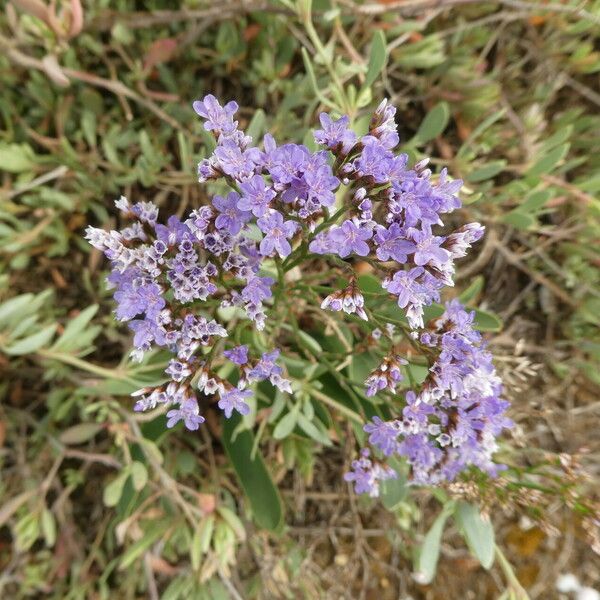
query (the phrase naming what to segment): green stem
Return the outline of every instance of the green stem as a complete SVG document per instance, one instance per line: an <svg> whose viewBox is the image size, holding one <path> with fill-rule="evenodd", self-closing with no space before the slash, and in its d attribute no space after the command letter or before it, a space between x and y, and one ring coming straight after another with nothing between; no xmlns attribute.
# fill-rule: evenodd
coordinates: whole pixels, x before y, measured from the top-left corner
<svg viewBox="0 0 600 600"><path fill-rule="evenodd" d="M341 108L343 113L348 113L352 112L349 101L346 95L343 85L338 77L318 34L313 25L310 8L300 12L299 15L310 39L327 70L337 91L342 104Z"/></svg>
<svg viewBox="0 0 600 600"><path fill-rule="evenodd" d="M528 593L522 586L518 580L510 563L498 545L495 545L495 551L496 557L512 591L514 592L518 600L530 600Z"/></svg>
<svg viewBox="0 0 600 600"><path fill-rule="evenodd" d="M318 390L310 386L305 386L305 388L309 393L309 394L338 411L357 423L362 425L364 423L363 419L359 415L348 408L322 393Z"/></svg>
<svg viewBox="0 0 600 600"><path fill-rule="evenodd" d="M108 379L116 379L126 381L136 385L138 384L135 380L119 369L110 369L95 365L70 354L45 349L41 349L37 351L38 356L46 359L55 360L72 366L79 369L99 376Z"/></svg>

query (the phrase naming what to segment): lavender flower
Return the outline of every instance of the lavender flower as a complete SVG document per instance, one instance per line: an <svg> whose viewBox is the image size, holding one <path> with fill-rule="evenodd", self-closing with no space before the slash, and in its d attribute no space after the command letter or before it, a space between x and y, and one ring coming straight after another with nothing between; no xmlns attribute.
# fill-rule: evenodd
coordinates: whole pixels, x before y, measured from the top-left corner
<svg viewBox="0 0 600 600"><path fill-rule="evenodd" d="M446 305L446 312L437 320L434 332L421 335L422 344L441 349L419 394L411 390L406 394L405 405L400 416L387 423L377 417L363 428L370 436L368 441L386 456L394 454L405 457L411 467L412 479L417 484L435 484L445 480L451 481L468 466L474 466L494 476L501 467L493 462L492 457L497 448L496 438L505 429L511 426L511 421L504 415L509 403L501 398L502 386L480 335L472 329L472 313L467 313L457 300Z"/></svg>
<svg viewBox="0 0 600 600"><path fill-rule="evenodd" d="M328 267L309 271L324 274L320 285L329 285L342 273L348 284L324 298L320 308L367 318L364 293L354 272L354 262L367 262L385 290L393 296L409 322L411 343L429 363L427 378L420 388L408 391L392 405L401 407L388 422L376 417L365 426L370 445L383 457L399 456L407 460L413 482L431 484L452 480L465 469L476 467L494 475L500 467L492 462L498 437L509 424L502 387L480 334L473 327L473 318L458 302L447 303L444 315L424 331L424 308L439 300L442 288L453 285L454 265L483 234L483 227L475 222L443 235L444 216L460 207L460 180L452 181L444 168L436 178L424 160L410 168L407 155L394 152L399 140L395 122L395 108L384 101L376 109L366 135L356 136L346 115L336 120L323 113L314 139L324 148L313 153L303 145L288 143L280 145L267 133L260 149L238 127L236 102L221 103L210 94L192 106L216 141L215 151L198 165L198 181L213 180L228 191L181 219L173 214L160 220L158 208L151 202L131 203L123 196L114 203L127 223L119 232L87 228L85 237L112 263L107 285L113 290L116 319L127 323L133 335L132 359L142 360L145 353L159 347L169 354L165 384L137 391L135 411L166 406L168 428L181 421L192 431L202 424L197 393L210 411L215 401L227 419L236 411L248 415L251 387L265 381L288 394L294 389L279 361L280 348L262 353L258 360L251 358L263 339L286 341L290 333L281 329L282 315L277 299L289 294L285 301L309 301L315 296L305 292L302 259L323 261ZM380 322L378 296L371 308L379 329L363 323L365 342L384 358L365 380L366 396L397 393L406 359L398 355L394 325ZM357 492L378 496L380 482L397 474L365 449L345 476ZM266 333L253 344L232 346L226 325L217 321L228 307L247 320L245 326ZM225 361L239 372L235 388L215 374ZM270 277L276 255L279 269L299 268L282 282ZM233 339L255 339L251 332L236 331ZM336 271L343 259L344 271Z"/></svg>
<svg viewBox="0 0 600 600"><path fill-rule="evenodd" d="M297 224L292 221L284 221L283 216L278 211L272 211L258 219L257 223L259 228L266 234L260 244L260 251L263 256L271 256L275 250L282 259L291 254L291 246L287 239L292 237L297 229Z"/></svg>
<svg viewBox="0 0 600 600"><path fill-rule="evenodd" d="M356 135L349 127L349 118L344 116L334 122L327 113L321 113L319 118L323 130L315 130L314 137L316 142L325 146L337 154L347 155L356 142Z"/></svg>
<svg viewBox="0 0 600 600"><path fill-rule="evenodd" d="M196 400L191 398L187 398L180 404L180 408L171 410L167 414L167 427L170 428L174 427L179 421L183 420L187 429L192 430L197 430L200 424L201 424L206 420L198 412L198 405Z"/></svg>
<svg viewBox="0 0 600 600"><path fill-rule="evenodd" d="M356 279L352 279L350 285L344 289L333 293L326 297L321 304L321 308L325 310L338 311L342 310L348 314L354 313L362 319L367 321L368 317L364 309L364 298L357 287Z"/></svg>
<svg viewBox="0 0 600 600"><path fill-rule="evenodd" d="M248 180L241 183L240 187L242 191L242 196L237 204L238 208L244 211L251 211L254 216L261 217L267 213L269 209L270 203L275 197L276 193L271 187L267 186L263 177L259 175L255 175Z"/></svg>
<svg viewBox="0 0 600 600"><path fill-rule="evenodd" d="M250 412L250 408L244 400L252 396L252 392L249 390L241 390L237 388L232 388L221 394L218 405L223 411L226 417L230 418L234 410L238 411L241 415L246 415Z"/></svg>
<svg viewBox="0 0 600 600"><path fill-rule="evenodd" d="M230 192L227 197L215 196L213 199L213 205L220 212L215 221L215 226L219 229L225 229L232 235L237 235L245 223L249 221L251 214L249 211L241 210L238 206L240 195L236 192Z"/></svg>
<svg viewBox="0 0 600 600"><path fill-rule="evenodd" d="M367 256L370 251L369 245L365 242L372 237L372 231L360 227L354 222L350 220L346 220L338 227L330 231L329 236L332 245L335 249L335 251L342 259L354 253L359 256Z"/></svg>
<svg viewBox="0 0 600 600"><path fill-rule="evenodd" d="M391 468L372 461L369 457L369 451L364 449L361 458L352 462L352 470L344 475L345 480L354 484L354 489L357 494L367 493L372 497L378 497L380 492L380 482L389 479L393 479L397 477L397 473Z"/></svg>
<svg viewBox="0 0 600 600"><path fill-rule="evenodd" d="M223 355L235 364L240 365L245 365L248 361L248 345L241 345L229 350L224 351Z"/></svg>
<svg viewBox="0 0 600 600"><path fill-rule="evenodd" d="M208 131L213 131L218 134L230 135L237 129L237 122L233 120L233 115L237 112L238 108L237 103L233 101L229 102L222 108L215 96L209 94L201 101L194 101L193 108L197 114L205 119L204 128Z"/></svg>

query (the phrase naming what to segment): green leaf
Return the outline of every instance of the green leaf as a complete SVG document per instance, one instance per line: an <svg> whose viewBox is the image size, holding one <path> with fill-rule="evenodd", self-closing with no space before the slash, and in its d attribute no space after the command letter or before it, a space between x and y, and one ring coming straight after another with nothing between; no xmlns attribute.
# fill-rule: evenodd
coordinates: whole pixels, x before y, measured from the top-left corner
<svg viewBox="0 0 600 600"><path fill-rule="evenodd" d="M306 48L302 47L301 51L305 68L311 82L315 94L320 101L324 104L330 108L334 110L338 110L335 104L326 98L321 91L319 87L309 55Z"/></svg>
<svg viewBox="0 0 600 600"><path fill-rule="evenodd" d="M434 522L431 528L425 537L415 562L415 569L419 584L427 584L431 582L435 576L440 550L442 534L447 519L454 507L453 503L449 502L444 508Z"/></svg>
<svg viewBox="0 0 600 600"><path fill-rule="evenodd" d="M318 357L323 351L321 345L310 335L302 330L298 330L297 335L298 341L300 345L307 350L313 355Z"/></svg>
<svg viewBox="0 0 600 600"><path fill-rule="evenodd" d="M32 353L46 345L52 338L55 332L57 325L52 323L36 333L14 343L10 346L4 348L4 353L12 355L22 355Z"/></svg>
<svg viewBox="0 0 600 600"><path fill-rule="evenodd" d="M495 539L493 525L489 520L484 520L476 506L463 502L459 502L456 507L454 516L464 538L473 554L485 569L489 569L492 565L494 561L495 547Z"/></svg>
<svg viewBox="0 0 600 600"><path fill-rule="evenodd" d="M471 283L468 288L461 293L458 298L462 304L467 305L472 301L479 295L483 288L484 282L484 277L478 274Z"/></svg>
<svg viewBox="0 0 600 600"><path fill-rule="evenodd" d="M261 109L257 109L254 114L249 124L246 132L256 143L261 135L264 133L266 124L266 117L265 112Z"/></svg>
<svg viewBox="0 0 600 600"><path fill-rule="evenodd" d="M398 506L404 499L408 493L407 480L403 472L402 466L398 460L392 458L389 462L391 467L396 471L397 475L396 479L386 479L381 484L381 492L380 497L383 504L388 510L392 510Z"/></svg>
<svg viewBox="0 0 600 600"><path fill-rule="evenodd" d="M301 429L310 437L316 441L326 446L331 446L332 444L327 435L322 431L310 420L303 414L298 414L298 424Z"/></svg>
<svg viewBox="0 0 600 600"><path fill-rule="evenodd" d="M35 166L35 154L29 145L25 144L6 144L4 143L0 145L0 170L8 172L17 173L29 171L33 170Z"/></svg>
<svg viewBox="0 0 600 600"><path fill-rule="evenodd" d="M135 562L137 558L141 556L148 548L164 534L170 526L170 522L152 522L144 533L143 537L136 542L131 546L127 550L123 555L119 567L121 571L126 569Z"/></svg>
<svg viewBox="0 0 600 600"><path fill-rule="evenodd" d="M24 315L24 311L29 308L31 303L34 298L34 294L28 293L11 298L0 305L0 324L10 324L14 316L18 315L21 320Z"/></svg>
<svg viewBox="0 0 600 600"><path fill-rule="evenodd" d="M365 81L362 87L363 90L371 87L374 82L385 66L386 60L386 41L384 33L379 28L375 33L372 41L370 54Z"/></svg>
<svg viewBox="0 0 600 600"><path fill-rule="evenodd" d="M527 194L524 202L519 206L518 211L521 213L526 213L531 214L543 208L553 195L552 189L543 189L541 190L535 190Z"/></svg>
<svg viewBox="0 0 600 600"><path fill-rule="evenodd" d="M68 350L82 346L77 342L84 330L96 313L98 309L98 305L92 305L82 311L73 319L66 326L63 333L54 344L52 348L54 350Z"/></svg>
<svg viewBox="0 0 600 600"><path fill-rule="evenodd" d="M148 478L148 473L146 468L144 464L138 461L134 461L130 468L134 487L137 492L144 488L147 482Z"/></svg>
<svg viewBox="0 0 600 600"><path fill-rule="evenodd" d="M236 514L228 508L224 506L220 506L216 509L219 514L228 524L233 530L239 539L242 541L246 539L246 532L244 526L242 522Z"/></svg>
<svg viewBox="0 0 600 600"><path fill-rule="evenodd" d="M232 464L242 487L250 503L257 526L273 531L278 529L281 525L283 517L282 503L277 490L265 465L260 451L252 452L254 444L254 437L251 431L245 430L238 433L234 441L233 434L241 419L239 415L235 414L230 418L223 420L223 435L221 440Z"/></svg>
<svg viewBox="0 0 600 600"><path fill-rule="evenodd" d="M117 505L121 497L126 480L129 476L129 472L124 472L120 474L111 482L105 487L103 494L103 500L105 505L109 507L113 507Z"/></svg>
<svg viewBox="0 0 600 600"><path fill-rule="evenodd" d="M215 514L210 514L201 519L194 533L191 544L190 551L190 557L193 569L198 571L202 555L206 554L210 546L215 523Z"/></svg>
<svg viewBox="0 0 600 600"><path fill-rule="evenodd" d="M295 427L298 420L299 411L294 409L286 414L278 423L275 428L273 432L273 438L279 440L288 437Z"/></svg>
<svg viewBox="0 0 600 600"><path fill-rule="evenodd" d="M74 445L81 444L88 441L94 437L97 433L103 429L103 425L96 423L80 423L63 431L59 437L60 442L66 445Z"/></svg>
<svg viewBox="0 0 600 600"><path fill-rule="evenodd" d="M502 171L507 164L505 160L497 160L488 163L471 171L466 177L468 182L475 183L487 180L492 178Z"/></svg>
<svg viewBox="0 0 600 600"><path fill-rule="evenodd" d="M564 158L568 152L570 147L570 143L565 143L555 148L550 151L533 165L526 173L527 176L538 176L549 172Z"/></svg>
<svg viewBox="0 0 600 600"><path fill-rule="evenodd" d="M503 327L503 322L497 315L492 312L479 309L474 309L475 314L474 323L475 328L481 331L500 332Z"/></svg>
<svg viewBox="0 0 600 600"><path fill-rule="evenodd" d="M514 210L502 216L502 221L514 227L519 229L526 230L536 225L537 221L535 217L530 214L522 212L518 210Z"/></svg>
<svg viewBox="0 0 600 600"><path fill-rule="evenodd" d="M41 528L47 548L53 547L56 540L56 522L54 516L50 510L46 507L42 510L41 519Z"/></svg>
<svg viewBox="0 0 600 600"><path fill-rule="evenodd" d="M445 102L441 102L436 105L430 110L421 124L413 140L417 145L421 145L437 137L444 131L448 124L450 115L449 105Z"/></svg>

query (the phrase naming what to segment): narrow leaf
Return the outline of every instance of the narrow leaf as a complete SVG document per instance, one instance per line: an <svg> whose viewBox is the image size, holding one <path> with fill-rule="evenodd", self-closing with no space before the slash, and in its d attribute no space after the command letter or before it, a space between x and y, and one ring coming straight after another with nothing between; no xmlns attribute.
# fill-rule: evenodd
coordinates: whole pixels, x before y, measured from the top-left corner
<svg viewBox="0 0 600 600"><path fill-rule="evenodd" d="M53 346L53 350L68 350L77 346L78 337L79 337L96 313L98 309L98 305L92 305L81 312L67 324L63 333L58 339Z"/></svg>
<svg viewBox="0 0 600 600"><path fill-rule="evenodd" d="M529 176L538 176L549 172L565 157L568 152L570 147L570 143L565 143L553 149L535 163L526 173Z"/></svg>
<svg viewBox="0 0 600 600"><path fill-rule="evenodd" d="M233 434L241 419L235 413L231 418L223 420L223 431L222 442L234 468L241 485L250 503L255 521L261 527L273 531L280 527L283 516L283 511L280 497L259 451L252 454L254 439L252 432L248 430L240 431L233 440Z"/></svg>
<svg viewBox="0 0 600 600"><path fill-rule="evenodd" d="M422 545L415 562L415 569L419 583L424 584L430 583L434 579L440 552L441 540L444 526L453 506L446 505L434 522L431 528L425 537Z"/></svg>
<svg viewBox="0 0 600 600"><path fill-rule="evenodd" d="M448 124L450 115L449 105L445 102L440 102L431 109L422 122L414 138L417 144L423 144L437 137L444 131Z"/></svg>
<svg viewBox="0 0 600 600"><path fill-rule="evenodd" d="M375 33L372 41L370 54L365 81L362 87L364 89L369 88L374 82L385 66L386 60L386 40L383 32L379 28Z"/></svg>
<svg viewBox="0 0 600 600"><path fill-rule="evenodd" d="M276 426L273 432L273 437L278 440L288 437L295 427L298 419L298 411L292 410L281 419Z"/></svg>
<svg viewBox="0 0 600 600"><path fill-rule="evenodd" d="M55 332L57 326L55 323L44 328L36 333L16 342L8 347L4 348L4 350L7 354L14 355L22 355L32 353L46 345L52 338Z"/></svg>
<svg viewBox="0 0 600 600"><path fill-rule="evenodd" d="M476 506L463 502L458 502L454 515L461 532L471 551L485 569L489 569L492 565L494 561L495 547L495 539L493 525L489 520L484 520Z"/></svg>
<svg viewBox="0 0 600 600"><path fill-rule="evenodd" d="M97 433L103 429L103 425L96 423L80 423L63 431L59 437L60 442L66 445L75 445L85 443L94 437Z"/></svg>

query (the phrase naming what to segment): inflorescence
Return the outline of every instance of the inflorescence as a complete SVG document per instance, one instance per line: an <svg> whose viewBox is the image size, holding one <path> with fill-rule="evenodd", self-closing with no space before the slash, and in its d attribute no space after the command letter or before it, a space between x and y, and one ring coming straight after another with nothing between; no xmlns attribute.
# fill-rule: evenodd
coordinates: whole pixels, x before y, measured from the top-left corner
<svg viewBox="0 0 600 600"><path fill-rule="evenodd" d="M420 346L430 361L429 374L419 391L407 391L401 414L388 422L375 417L365 428L372 448L385 457L396 455L406 458L414 483L431 484L452 479L471 464L492 474L499 468L492 461L498 434L510 424L504 415L507 405L500 397L502 387L480 335L473 329L473 318L456 300L447 304L443 317L425 327L424 308L439 300L442 288L453 285L454 264L483 233L483 227L474 222L446 235L435 235L444 215L460 208L460 181L448 179L445 168L435 180L425 160L409 168L407 155L393 153L399 141L394 119L396 110L384 100L375 111L367 135L356 136L346 116L336 120L323 113L314 138L324 149L312 153L306 146L290 143L278 146L271 135L265 135L261 150L237 127L235 101L222 106L212 94L192 105L218 143L212 155L198 164L198 181L222 180L231 191L213 197L211 204L192 211L184 221L173 215L164 224L158 223L158 208L151 202L130 203L123 196L115 203L131 224L117 232L88 227L86 238L112 261L108 284L114 289L117 320L126 321L133 332L133 357L139 361L153 347L167 348L173 355L165 372L169 381L156 388L138 390L135 410L144 411L166 404L168 428L182 420L187 429L196 430L205 419L200 413L199 394L213 398L228 419L235 411L247 415L252 384L266 380L283 392L292 393L291 382L278 362L279 349L251 358L247 345L229 347L227 329L213 318L217 307L239 307L259 331L266 328L276 280L265 273L265 261L298 265L319 255L350 268L343 260L361 256L383 274L381 284L405 312L413 343ZM377 495L380 481L397 474L365 448L345 479L354 482L356 491ZM386 390L394 395L407 361L394 350L365 381L367 397ZM354 276L347 287L324 298L322 309L351 313L368 321L364 298ZM213 363L226 360L239 372L236 386L217 376Z"/></svg>

